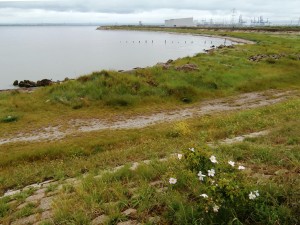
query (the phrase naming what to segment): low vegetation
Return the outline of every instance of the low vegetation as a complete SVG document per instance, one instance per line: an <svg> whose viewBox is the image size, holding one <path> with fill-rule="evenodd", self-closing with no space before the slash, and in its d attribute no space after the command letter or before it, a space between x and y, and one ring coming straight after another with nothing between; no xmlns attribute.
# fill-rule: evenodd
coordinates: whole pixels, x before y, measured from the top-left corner
<svg viewBox="0 0 300 225"><path fill-rule="evenodd" d="M256 41L256 45L239 45L232 48L219 49L207 54L199 54L172 62L173 67L191 63L197 65L199 71L184 72L170 68L166 70L159 66L122 73L114 71L102 71L60 84L38 89L31 93L18 91L0 92L0 140L12 135L33 132L47 126L59 126L62 130L70 119L103 118L110 119L117 115L132 116L153 111L189 106L204 99L211 99L240 93L272 89L293 90L294 94L287 100L270 106L248 110L224 112L176 122L162 124L140 129L97 131L70 136L58 141L30 142L19 142L0 145L0 193L3 194L6 190L20 188L33 183L53 179L62 181L67 178L75 177L82 180L82 184L75 186L66 185L60 191L54 205L53 221L45 224L90 224L92 220L103 214L107 215L107 224L114 224L131 219L147 224L299 224L299 209L300 128L300 112L299 89L300 85L299 34L279 34L220 31L206 31L220 35L229 35ZM33 189L14 196L0 199L0 225L38 212L36 205L31 204L18 211L17 206L33 193ZM220 140L263 130L270 131L267 135L255 138L247 138L242 142L230 144L219 144ZM285 53L280 59L267 58L253 62L248 58L260 54L272 55ZM99 178L93 177L107 169L116 167L122 165L127 166L113 173L106 173ZM134 171L130 169L131 163L148 159L153 161L149 164L142 164ZM204 32L194 29L177 29L171 31L198 33ZM133 215L121 213L130 208L138 210ZM158 161L164 157L169 157L173 153L177 154L166 161ZM57 188L49 185L46 192L52 192Z"/></svg>

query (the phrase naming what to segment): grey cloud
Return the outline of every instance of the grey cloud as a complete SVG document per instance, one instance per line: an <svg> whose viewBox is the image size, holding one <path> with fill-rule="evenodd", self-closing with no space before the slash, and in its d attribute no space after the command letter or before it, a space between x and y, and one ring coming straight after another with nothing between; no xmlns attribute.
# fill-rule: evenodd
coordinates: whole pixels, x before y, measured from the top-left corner
<svg viewBox="0 0 300 225"><path fill-rule="evenodd" d="M233 8L243 11L252 12L257 12L261 11L266 12L282 12L291 10L300 6L297 0L290 0L283 4L281 0L264 0L240 1L234 0L230 1L212 0L180 0L151 0L146 1L138 0L110 0L106 1L86 0L64 0L62 1L0 1L0 8L37 9L48 10L61 12L62 11L90 12L109 13L133 13L139 11L147 11L161 9L190 10L204 10L213 11L222 9L224 11L229 12Z"/></svg>

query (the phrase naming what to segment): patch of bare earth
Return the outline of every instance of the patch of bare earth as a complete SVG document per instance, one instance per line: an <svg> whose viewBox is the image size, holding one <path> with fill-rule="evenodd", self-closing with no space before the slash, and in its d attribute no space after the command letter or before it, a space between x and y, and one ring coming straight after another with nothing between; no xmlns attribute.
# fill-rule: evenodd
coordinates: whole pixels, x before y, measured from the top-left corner
<svg viewBox="0 0 300 225"><path fill-rule="evenodd" d="M127 117L129 118L121 117L112 118L112 120L98 119L90 118L92 119L74 119L69 121L64 124L64 130L60 127L47 127L30 133L20 132L5 138L0 138L0 145L16 142L26 142L49 141L62 139L69 135L75 135L79 133L105 130L128 129L137 129L165 122L173 122L215 113L236 110L240 110L256 108L273 104L283 101L290 97L295 96L295 92L291 91L280 91L271 90L263 92L256 92L243 94L233 97L214 100L206 101L194 106L170 111L159 112L143 116Z"/></svg>

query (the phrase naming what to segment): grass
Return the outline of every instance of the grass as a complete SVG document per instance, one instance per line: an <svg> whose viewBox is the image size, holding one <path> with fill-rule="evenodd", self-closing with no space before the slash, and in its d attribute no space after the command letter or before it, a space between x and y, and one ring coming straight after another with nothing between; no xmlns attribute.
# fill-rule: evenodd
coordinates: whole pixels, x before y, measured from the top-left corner
<svg viewBox="0 0 300 225"><path fill-rule="evenodd" d="M15 133L18 129L25 132L47 126L49 124L58 125L71 118L100 117L106 114L112 116L118 114L121 110L123 115L149 112L156 108L173 108L179 105L192 104L203 99L234 95L239 93L271 89L298 89L300 85L299 71L300 67L300 62L297 57L300 50L299 35L237 32L223 31L206 31L194 29L168 29L164 31L192 33L197 34L207 33L232 36L256 41L255 45L239 45L232 49L226 48L217 50L210 54L198 54L193 57L187 57L173 61L172 66L178 66L188 63L193 63L199 67L199 71L189 72L177 71L173 68L164 70L159 66L137 70L131 73L119 73L115 71L102 71L83 76L75 80L66 82L60 85L55 85L37 90L31 94L15 91L8 93L0 93L0 120L5 122L10 115L16 123L0 123L1 128L0 137L6 136ZM258 62L252 62L247 59L251 56L261 54L281 54L283 52L286 56L274 61L269 59Z"/></svg>
<svg viewBox="0 0 300 225"><path fill-rule="evenodd" d="M79 186L64 185L56 204L54 219L55 224L89 224L91 220L102 214L109 215L107 223L112 224L130 219L135 219L148 224L298 224L299 178L299 126L300 102L296 93L294 98L270 106L254 109L219 113L172 123L166 123L140 129L97 131L70 136L58 141L8 143L0 146L0 194L9 189L20 188L33 183L51 179L63 180L69 177L80 177L84 174L89 174ZM199 67L199 71L185 73L172 69L164 70L158 66L137 70L132 73L119 73L115 71L100 71L59 85L38 89L32 93L24 93L17 91L0 93L0 139L19 133L33 133L47 126L59 126L63 130L71 119L82 119L97 118L111 120L119 116L134 116L193 104L202 100L234 95L240 93L272 89L289 90L298 90L300 86L299 61L296 56L300 50L299 35L254 33L219 31L205 31L220 35L228 35L257 41L256 45L244 45L217 50L210 54L199 54L174 61L172 66L179 66L188 63L194 63ZM248 170L244 172L231 171L229 166L221 166L217 172L223 171L229 183L224 186L236 193L236 185L243 188L236 201L231 202L218 192L218 201L224 206L218 215L211 211L212 205L200 198L199 193L214 191L204 186L199 186L196 170L199 165L190 166L194 162L179 163L175 160L160 162L156 160L174 153L185 152L189 147L193 147L202 154L206 155L202 150L214 154L221 160L232 160L246 166ZM16 195L13 199L8 198L0 199L0 222L29 215L35 211L34 205L17 212L14 205L8 204L12 200L22 203L31 194L33 190ZM243 142L230 145L220 145L215 149L208 148L207 142L218 143L219 140L262 130L271 130L267 136L256 138L248 138ZM274 61L249 62L248 57L258 54L278 54L283 52L288 56ZM97 180L93 176L103 171L126 163L124 168L114 173L107 173ZM131 162L140 161L153 158L154 163L140 165L135 172L129 169ZM262 197L255 202L247 201L248 192L258 189ZM137 208L137 214L131 218L121 213L128 208ZM167 31L198 33L204 32L200 30L175 29ZM175 175L178 181L174 186L169 186L168 179ZM57 186L48 186L46 193L56 191ZM155 223L149 218L160 215L160 222ZM218 191L229 194L227 188ZM206 207L210 207L210 212L206 215ZM159 181L153 185L148 184Z"/></svg>
<svg viewBox="0 0 300 225"><path fill-rule="evenodd" d="M151 224L148 220L151 216L160 215L162 223L185 224L195 223L199 225L198 216L199 210L196 203L186 191L198 187L194 176L190 184L191 172L182 173L186 168L171 161L167 163L154 162L150 165L140 165L134 173L127 166L115 173L105 175L99 180L95 180L92 175L97 174L104 169L111 168L119 165L151 158L160 158L175 152L180 152L192 146L198 149L207 148L205 143L256 131L265 130L272 130L266 137L250 138L241 143L220 146L216 149L209 149L220 159L228 159L241 163L251 170L244 174L247 178L245 182L247 187L259 188L261 194L268 196L266 205L261 202L257 206L253 206L257 212L252 213L259 216L256 220L268 224L286 224L297 221L295 216L298 211L297 201L299 182L297 176L299 165L299 123L300 103L299 99L292 99L285 102L263 108L204 116L200 118L146 128L139 130L113 131L108 134L104 132L93 132L81 137L69 138L57 143L30 143L19 146L12 144L8 145L11 150L10 155L16 157L22 152L40 155L39 151L44 151L44 157L21 157L10 159L1 156L2 169L0 173L2 181L2 188L21 186L31 183L51 178L58 179L77 176L87 172L91 175L84 179L82 186L76 187L68 185L62 189L62 195L56 205L55 224L87 224L94 218L104 213L109 216L110 224L128 220L121 212L130 207L137 209L138 213L137 219L146 223ZM177 188L157 193L155 190L168 186L168 178L174 175L183 182L178 181ZM9 209L7 203L1 202L1 212L5 218L14 215L14 209ZM51 158L46 154L53 154L42 148L50 149L54 148L59 149L64 153L55 158ZM230 215L237 215L241 223L248 223L240 211L232 211ZM164 181L154 188L148 184L155 181ZM72 148L80 149L84 153L74 155ZM24 199L29 193L20 193L16 199ZM272 175L270 179L265 179L265 175ZM56 187L49 187L49 191L53 191ZM116 205L105 204L111 202ZM285 222L285 218L292 218ZM272 219L267 222L267 217Z"/></svg>

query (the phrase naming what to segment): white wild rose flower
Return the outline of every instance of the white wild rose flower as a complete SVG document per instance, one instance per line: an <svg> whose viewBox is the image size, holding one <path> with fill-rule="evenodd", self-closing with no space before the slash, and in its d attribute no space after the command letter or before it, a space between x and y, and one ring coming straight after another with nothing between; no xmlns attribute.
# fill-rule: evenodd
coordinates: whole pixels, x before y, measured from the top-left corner
<svg viewBox="0 0 300 225"><path fill-rule="evenodd" d="M206 194L201 194L200 196L204 198L208 198L208 195Z"/></svg>
<svg viewBox="0 0 300 225"><path fill-rule="evenodd" d="M205 176L206 178L206 175L202 174L202 171L198 171L200 172L197 174L199 178L200 181L203 181L204 179Z"/></svg>
<svg viewBox="0 0 300 225"><path fill-rule="evenodd" d="M218 163L218 160L217 162L216 157L212 155L210 158L210 161L213 163Z"/></svg>
<svg viewBox="0 0 300 225"><path fill-rule="evenodd" d="M240 166L239 165L238 170L245 170L245 167L244 166Z"/></svg>
<svg viewBox="0 0 300 225"><path fill-rule="evenodd" d="M175 178L170 178L169 181L170 184L176 184L177 183L177 179Z"/></svg>
<svg viewBox="0 0 300 225"><path fill-rule="evenodd" d="M208 176L213 177L214 177L215 173L215 170L213 169L209 170L208 171Z"/></svg>
<svg viewBox="0 0 300 225"><path fill-rule="evenodd" d="M219 212L218 211L220 207L216 205L213 206L213 211L215 212Z"/></svg>
<svg viewBox="0 0 300 225"><path fill-rule="evenodd" d="M235 166L235 162L231 161L228 161L228 165L229 163L233 168Z"/></svg>
<svg viewBox="0 0 300 225"><path fill-rule="evenodd" d="M189 148L190 151L195 152L195 149L193 148Z"/></svg>
<svg viewBox="0 0 300 225"><path fill-rule="evenodd" d="M249 197L250 200L253 200L257 197L254 193L250 192Z"/></svg>
<svg viewBox="0 0 300 225"><path fill-rule="evenodd" d="M181 160L183 156L182 154L177 154L178 159Z"/></svg>
<svg viewBox="0 0 300 225"><path fill-rule="evenodd" d="M254 193L258 198L260 196L258 190L254 191Z"/></svg>

